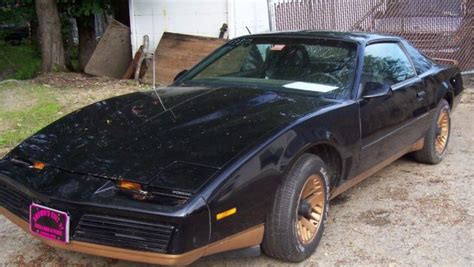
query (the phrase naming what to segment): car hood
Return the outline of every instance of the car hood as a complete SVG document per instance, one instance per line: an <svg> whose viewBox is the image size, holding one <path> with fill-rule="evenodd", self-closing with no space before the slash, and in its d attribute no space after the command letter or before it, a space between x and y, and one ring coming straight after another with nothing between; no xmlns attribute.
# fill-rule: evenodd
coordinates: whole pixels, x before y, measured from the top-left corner
<svg viewBox="0 0 474 267"><path fill-rule="evenodd" d="M293 121L308 113L332 104L334 102L316 96L271 90L243 88L173 87L158 90L165 107L163 107L155 91L133 93L98 102L78 110L66 116L36 133L18 146L10 153L10 157L44 162L53 167L68 171L112 179L123 179L165 188L174 188L187 191L195 191L227 163L237 156Z"/></svg>

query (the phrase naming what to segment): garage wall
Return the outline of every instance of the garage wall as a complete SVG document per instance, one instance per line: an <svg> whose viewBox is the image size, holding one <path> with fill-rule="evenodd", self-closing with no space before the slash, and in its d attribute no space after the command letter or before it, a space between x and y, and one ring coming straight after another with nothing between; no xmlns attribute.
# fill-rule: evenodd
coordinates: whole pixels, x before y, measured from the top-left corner
<svg viewBox="0 0 474 267"><path fill-rule="evenodd" d="M227 0L228 13L228 17L229 33L230 38L249 34L248 33L247 27L251 33L258 33L267 32L270 30L269 21L269 16L267 0Z"/></svg>
<svg viewBox="0 0 474 267"><path fill-rule="evenodd" d="M252 33L268 31L269 27L268 18L267 0L129 0L132 49L134 53L142 43L144 34L150 36L150 47L153 51L157 46L164 31L210 37L218 37L220 28L224 22L229 25L229 35L231 38L242 35L247 34L246 25Z"/></svg>

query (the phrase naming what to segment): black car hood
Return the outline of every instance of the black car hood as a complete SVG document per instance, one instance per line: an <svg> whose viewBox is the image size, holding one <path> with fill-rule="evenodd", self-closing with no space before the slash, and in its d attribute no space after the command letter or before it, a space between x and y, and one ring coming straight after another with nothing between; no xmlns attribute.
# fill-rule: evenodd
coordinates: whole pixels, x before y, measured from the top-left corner
<svg viewBox="0 0 474 267"><path fill-rule="evenodd" d="M124 179L166 188L174 188L190 191L196 190L220 168L239 154L250 148L269 134L278 130L304 115L317 109L329 105L334 102L316 96L269 90L245 88L169 87L159 91L166 109L163 108L155 92L138 92L113 98L95 103L74 112L41 130L22 143L10 153L10 157L40 161L63 170L114 179Z"/></svg>

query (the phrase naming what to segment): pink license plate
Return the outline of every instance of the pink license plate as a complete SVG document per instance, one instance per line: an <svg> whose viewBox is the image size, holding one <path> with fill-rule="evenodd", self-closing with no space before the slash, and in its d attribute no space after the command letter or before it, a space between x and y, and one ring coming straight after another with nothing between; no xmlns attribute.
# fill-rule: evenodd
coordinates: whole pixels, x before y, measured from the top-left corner
<svg viewBox="0 0 474 267"><path fill-rule="evenodd" d="M69 243L69 229L70 219L67 213L62 211L57 210L34 203L30 205L30 229L33 234L49 239L50 239L64 243Z"/></svg>

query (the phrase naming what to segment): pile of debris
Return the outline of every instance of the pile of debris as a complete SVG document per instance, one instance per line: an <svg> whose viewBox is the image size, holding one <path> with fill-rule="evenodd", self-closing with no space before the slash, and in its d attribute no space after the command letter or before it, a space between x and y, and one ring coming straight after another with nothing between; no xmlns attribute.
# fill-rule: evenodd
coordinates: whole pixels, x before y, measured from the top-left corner
<svg viewBox="0 0 474 267"><path fill-rule="evenodd" d="M96 76L102 76L111 77L119 79L133 79L143 83L152 84L155 78L156 84L169 84L173 82L174 78L180 71L188 69L197 63L203 58L220 46L225 43L224 39L195 36L165 32L162 37L158 46L154 52L150 51L148 36L144 37L143 43L135 54L133 58L131 57L130 28L114 20L109 25L91 57L85 68L85 73Z"/></svg>

